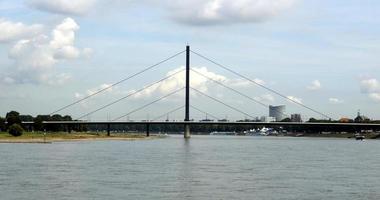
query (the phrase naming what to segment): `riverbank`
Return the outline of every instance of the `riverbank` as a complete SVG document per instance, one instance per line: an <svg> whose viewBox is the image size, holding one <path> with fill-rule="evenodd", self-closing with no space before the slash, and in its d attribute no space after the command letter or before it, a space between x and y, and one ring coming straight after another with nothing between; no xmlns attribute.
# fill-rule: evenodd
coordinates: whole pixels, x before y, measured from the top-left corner
<svg viewBox="0 0 380 200"><path fill-rule="evenodd" d="M107 136L107 133L103 132L75 132L71 133L63 132L47 132L45 137L43 132L25 132L22 136L16 137L12 136L6 132L0 132L0 143L51 143L55 142L88 141L96 141L119 140L131 141L136 140L145 140L163 138L168 137L165 135L151 135L150 137L146 137L145 133L112 133L111 136ZM278 135L279 137L283 136L292 137L309 137L332 138L354 138L354 133L294 133L292 134L282 135ZM380 133L363 133L366 139L380 139ZM193 135L209 135L204 133L193 133Z"/></svg>
<svg viewBox="0 0 380 200"><path fill-rule="evenodd" d="M334 133L328 132L330 133L296 133L288 135L285 136L303 137L313 137L332 138L355 138L355 134L353 133ZM372 132L374 133L361 133L361 135L365 136L366 139L380 139L380 134L378 133Z"/></svg>
<svg viewBox="0 0 380 200"><path fill-rule="evenodd" d="M135 140L145 140L150 139L161 138L164 136L155 135L148 137L145 136L145 133L137 134L139 133L127 134L119 133L111 134L111 136L107 136L107 133L82 133L84 132L70 133L64 132L52 133L48 132L44 137L44 132L25 132L22 136L16 137L12 136L5 132L0 132L0 143L49 143L56 142L79 141L91 141L114 140L126 140L130 141Z"/></svg>
<svg viewBox="0 0 380 200"><path fill-rule="evenodd" d="M314 133L294 132L287 132L289 133L274 134L270 134L267 136L286 137L310 137L329 138L342 138L355 139L355 133L341 132L330 132ZM366 139L380 139L380 133L378 132L366 132L368 133L363 132L365 133L360 133L360 135L365 136ZM192 135L210 135L210 133L206 132L195 132L197 133L192 133ZM241 136L246 136L245 134L241 133L230 132L234 134L230 134L232 135Z"/></svg>

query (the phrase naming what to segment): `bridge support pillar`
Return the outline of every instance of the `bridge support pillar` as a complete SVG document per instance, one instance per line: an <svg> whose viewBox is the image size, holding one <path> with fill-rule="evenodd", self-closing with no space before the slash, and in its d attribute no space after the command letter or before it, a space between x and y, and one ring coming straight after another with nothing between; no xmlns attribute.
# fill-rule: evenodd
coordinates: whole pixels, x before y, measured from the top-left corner
<svg viewBox="0 0 380 200"><path fill-rule="evenodd" d="M110 124L107 124L107 136L110 136Z"/></svg>
<svg viewBox="0 0 380 200"><path fill-rule="evenodd" d="M71 125L67 125L67 130L69 134L72 132L72 128Z"/></svg>
<svg viewBox="0 0 380 200"><path fill-rule="evenodd" d="M191 137L190 130L190 126L191 125L187 124L185 126L184 134L184 138L187 139Z"/></svg>
<svg viewBox="0 0 380 200"><path fill-rule="evenodd" d="M146 124L146 137L150 137L150 124Z"/></svg>

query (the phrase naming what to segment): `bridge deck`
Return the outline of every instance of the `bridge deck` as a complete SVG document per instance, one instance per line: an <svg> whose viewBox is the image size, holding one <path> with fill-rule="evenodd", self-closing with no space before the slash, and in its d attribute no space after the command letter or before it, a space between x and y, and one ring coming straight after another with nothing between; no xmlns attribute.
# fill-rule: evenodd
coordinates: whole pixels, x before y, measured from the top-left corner
<svg viewBox="0 0 380 200"><path fill-rule="evenodd" d="M43 124L50 124L73 125L90 125L94 124L103 125L113 124L136 125L140 124L144 125L148 124L155 125L153 124L161 125L165 124L170 125L244 125L261 126L259 125L268 126L310 126L308 127L317 126L321 126L352 127L380 127L380 124L370 123L322 123L300 122L219 122L211 121L203 122L189 121L44 121ZM21 122L24 124L34 124L34 122Z"/></svg>

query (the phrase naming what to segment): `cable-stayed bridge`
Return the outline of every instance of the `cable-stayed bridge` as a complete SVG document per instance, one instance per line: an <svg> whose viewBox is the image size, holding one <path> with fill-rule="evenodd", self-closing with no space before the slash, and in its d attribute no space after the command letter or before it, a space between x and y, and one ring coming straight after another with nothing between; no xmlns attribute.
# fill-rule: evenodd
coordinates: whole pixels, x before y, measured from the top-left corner
<svg viewBox="0 0 380 200"><path fill-rule="evenodd" d="M142 70L112 84L106 87L80 99L64 106L48 114L53 115L65 110L104 92L125 82L143 74L181 55L186 54L186 65L185 69L179 70L163 78L151 83L120 98L95 108L91 111L76 117L74 121L44 121L43 124L56 124L65 125L69 127L76 125L89 125L93 124L106 125L108 133L110 135L111 125L118 124L123 124L127 125L134 124L145 125L147 134L149 136L150 125L163 124L180 125L184 125L184 138L190 138L191 126L200 125L253 125L276 126L295 126L314 127L348 127L354 130L375 129L380 129L380 124L350 123L310 123L288 122L261 122L243 121L231 122L219 119L218 117L200 109L190 103L190 92L193 92L227 108L242 114L250 118L254 119L255 117L247 111L238 108L225 102L223 99L219 99L198 89L191 86L190 82L192 73L196 74L230 91L255 104L268 108L270 106L245 93L238 90L230 86L191 67L190 60L191 55L196 56L224 70L237 76L246 81L259 87L304 109L312 112L320 116L325 119L332 119L329 115L307 105L299 102L276 90L262 84L212 59L207 57L200 53L192 50L187 45L186 49L143 69ZM104 121L84 121L85 118L112 106L122 101L132 97L161 83L185 71L185 84L182 88L177 88L158 98L137 108L133 109L126 113L110 120ZM122 119L147 107L155 104L180 92L185 92L184 105L174 108L159 116L151 120L139 121L122 121ZM219 121L192 121L190 117L190 108L214 118ZM184 121L158 121L163 117L180 110L184 110ZM282 116L290 116L280 111L275 111ZM24 124L32 125L34 122L24 122Z"/></svg>

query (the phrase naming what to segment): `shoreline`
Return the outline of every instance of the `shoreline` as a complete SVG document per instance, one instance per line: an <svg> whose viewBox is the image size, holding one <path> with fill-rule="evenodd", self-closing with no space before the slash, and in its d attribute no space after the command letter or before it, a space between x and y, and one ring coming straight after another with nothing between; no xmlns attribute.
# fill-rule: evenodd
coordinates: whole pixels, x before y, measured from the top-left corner
<svg viewBox="0 0 380 200"><path fill-rule="evenodd" d="M161 138L163 137L153 136L149 136L151 137L139 138L129 138L121 137L101 138L90 138L74 139L56 138L50 139L46 139L46 141L43 140L45 139L0 139L0 144L3 143L3 144L10 143L16 143L14 144L21 143L42 144L47 143L47 144L51 143L64 142L73 142L92 141L129 141L144 140L148 140Z"/></svg>
<svg viewBox="0 0 380 200"><path fill-rule="evenodd" d="M163 138L165 136L156 135L152 135L149 137L145 136L143 133L130 135L128 134L111 134L111 136L108 136L104 133L47 133L45 138L42 132L38 132L34 133L25 133L21 136L17 137L12 136L7 133L0 133L0 144L13 143L18 144L22 143L31 144L49 144L59 142L70 142L93 141L126 141L147 140Z"/></svg>
<svg viewBox="0 0 380 200"><path fill-rule="evenodd" d="M48 144L60 142L65 142L104 141L127 141L148 140L164 138L168 137L167 135L153 134L149 137L145 136L145 133L124 134L118 133L111 134L111 136L107 136L106 133L47 133L45 139L42 132L29 133L25 133L21 136L17 137L12 136L7 133L1 132L0 135L0 144L23 144L21 143L30 144ZM342 133L333 133L331 134L303 134L298 136L294 135L279 135L274 137L293 137L316 138L321 138L354 139L351 133L340 134ZM380 139L379 134L368 134L363 134L366 138L364 139L369 139L373 140ZM204 135L199 133L193 135ZM254 136L247 136L250 137L256 137Z"/></svg>

